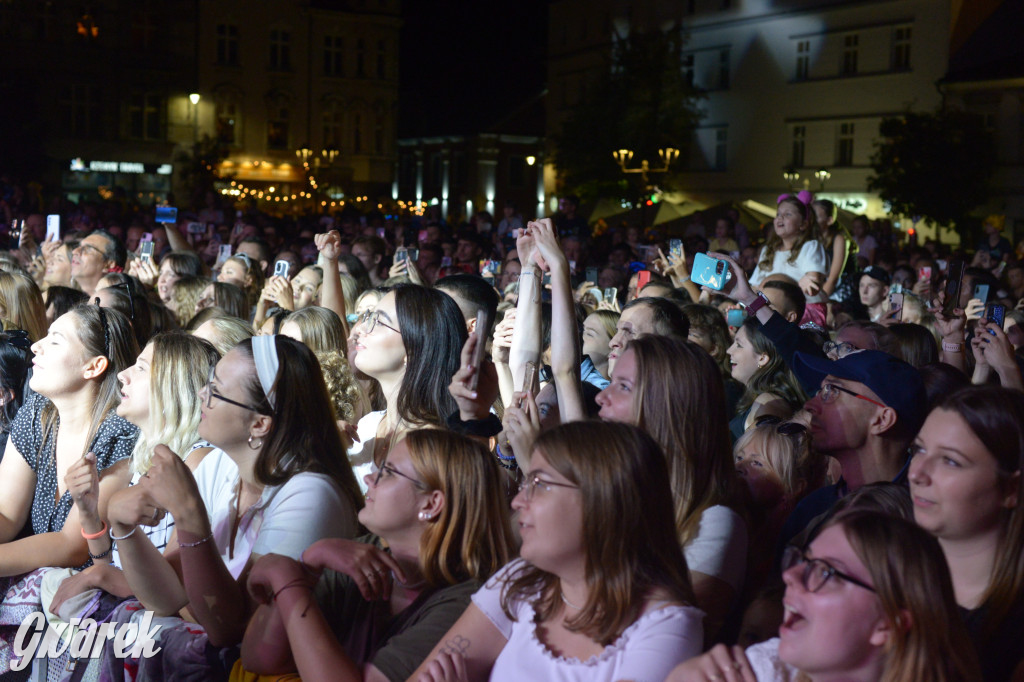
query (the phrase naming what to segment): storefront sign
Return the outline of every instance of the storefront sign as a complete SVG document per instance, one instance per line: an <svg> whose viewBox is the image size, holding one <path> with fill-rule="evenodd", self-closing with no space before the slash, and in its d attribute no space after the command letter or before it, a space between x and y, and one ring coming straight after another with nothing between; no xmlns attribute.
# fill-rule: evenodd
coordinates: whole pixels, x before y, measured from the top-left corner
<svg viewBox="0 0 1024 682"><path fill-rule="evenodd" d="M80 158L71 159L69 167L71 171L88 172L112 172L130 174L147 174L170 175L173 170L172 164L147 164L135 162L117 161L84 161Z"/></svg>

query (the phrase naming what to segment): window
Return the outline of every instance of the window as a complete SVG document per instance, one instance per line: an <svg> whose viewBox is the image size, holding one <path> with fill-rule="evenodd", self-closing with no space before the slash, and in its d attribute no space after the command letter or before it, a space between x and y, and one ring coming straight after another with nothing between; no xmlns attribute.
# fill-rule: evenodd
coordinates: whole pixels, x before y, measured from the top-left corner
<svg viewBox="0 0 1024 682"><path fill-rule="evenodd" d="M837 148L837 160L836 162L838 166L849 166L853 165L854 138L854 123L841 123L839 130L839 134Z"/></svg>
<svg viewBox="0 0 1024 682"><path fill-rule="evenodd" d="M526 184L526 165L525 158L521 156L509 156L509 186L512 188L523 188Z"/></svg>
<svg viewBox="0 0 1024 682"><path fill-rule="evenodd" d="M162 104L160 96L155 94L137 94L130 95L128 110L128 136L133 139L140 140L158 140L163 139L161 121L161 112ZM192 115L196 115L193 110Z"/></svg>
<svg viewBox="0 0 1024 682"><path fill-rule="evenodd" d="M290 52L290 32L282 30L271 30L270 36L269 68L272 70L287 71L291 71Z"/></svg>
<svg viewBox="0 0 1024 682"><path fill-rule="evenodd" d="M356 59L356 77L365 77L365 45L364 40L361 38L357 40Z"/></svg>
<svg viewBox="0 0 1024 682"><path fill-rule="evenodd" d="M332 146L340 149L344 139L343 130L344 110L340 103L336 101L331 101L325 108L322 115L323 131L323 140L324 146Z"/></svg>
<svg viewBox="0 0 1024 682"><path fill-rule="evenodd" d="M715 170L725 170L727 166L727 129L721 128L716 131L715 138Z"/></svg>
<svg viewBox="0 0 1024 682"><path fill-rule="evenodd" d="M239 61L239 34L238 27L234 25L224 24L218 24L216 28L217 63L223 65L238 65Z"/></svg>
<svg viewBox="0 0 1024 682"><path fill-rule="evenodd" d="M382 40L377 43L378 45L376 66L377 76L378 79L386 79L386 42Z"/></svg>
<svg viewBox="0 0 1024 682"><path fill-rule="evenodd" d="M153 15L147 12L133 12L131 16L131 46L135 49L147 49L155 46L156 40L157 25Z"/></svg>
<svg viewBox="0 0 1024 682"><path fill-rule="evenodd" d="M362 116L359 114L355 114L353 118L353 153L358 154L362 153Z"/></svg>
<svg viewBox="0 0 1024 682"><path fill-rule="evenodd" d="M695 58L693 54L688 54L683 56L681 60L683 76L686 83L691 87L694 85L694 66Z"/></svg>
<svg viewBox="0 0 1024 682"><path fill-rule="evenodd" d="M911 41L911 27L901 27L895 29L893 36L893 42L891 66L893 71L905 71L910 69Z"/></svg>
<svg viewBox="0 0 1024 682"><path fill-rule="evenodd" d="M344 43L342 38L338 36L325 36L324 41L323 66L323 72L325 76L340 77L344 77Z"/></svg>
<svg viewBox="0 0 1024 682"><path fill-rule="evenodd" d="M859 39L857 34L852 34L844 36L844 47L843 51L840 75L845 76L852 76L857 74L858 68L858 45Z"/></svg>
<svg viewBox="0 0 1024 682"><path fill-rule="evenodd" d="M730 84L730 55L728 49L724 49L719 52L718 87L722 89L727 89Z"/></svg>
<svg viewBox="0 0 1024 682"><path fill-rule="evenodd" d="M241 140L240 135L239 106L236 97L221 94L216 100L215 113L215 131L217 139L220 143L232 146L240 144Z"/></svg>
<svg viewBox="0 0 1024 682"><path fill-rule="evenodd" d="M796 168L802 167L806 164L804 160L805 154L806 126L794 126L792 130L792 144L791 165Z"/></svg>
<svg viewBox="0 0 1024 682"><path fill-rule="evenodd" d="M807 80L809 77L810 41L801 41L797 43L797 54L796 61L795 80Z"/></svg>
<svg viewBox="0 0 1024 682"><path fill-rule="evenodd" d="M267 148L273 150L285 150L289 149L289 110L285 107L272 109L270 120L268 121L267 140Z"/></svg>
<svg viewBox="0 0 1024 682"><path fill-rule="evenodd" d="M61 109L63 128L67 135L80 138L91 137L98 137L100 128L100 103L99 92L96 86L79 84L67 86L62 93Z"/></svg>

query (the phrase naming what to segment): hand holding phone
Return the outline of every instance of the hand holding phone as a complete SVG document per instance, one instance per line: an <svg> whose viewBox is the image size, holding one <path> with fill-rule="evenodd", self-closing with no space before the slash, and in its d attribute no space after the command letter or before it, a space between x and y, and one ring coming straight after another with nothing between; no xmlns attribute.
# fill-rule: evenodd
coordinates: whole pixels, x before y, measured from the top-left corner
<svg viewBox="0 0 1024 682"><path fill-rule="evenodd" d="M711 257L704 253L697 253L694 258L693 268L691 276L695 283L720 292L731 277L730 265L725 261Z"/></svg>
<svg viewBox="0 0 1024 682"><path fill-rule="evenodd" d="M486 349L487 337L487 331L489 327L489 314L486 309L480 308L477 313L474 332L476 339L476 343L471 363L474 371L470 379L470 389L475 392L478 388L480 372Z"/></svg>
<svg viewBox="0 0 1024 682"><path fill-rule="evenodd" d="M964 261L958 259L950 262L948 274L945 289L945 298L942 309L942 314L946 317L952 317L955 309L959 307L959 302L962 279L966 265Z"/></svg>
<svg viewBox="0 0 1024 682"><path fill-rule="evenodd" d="M275 262L274 276L278 276L288 278L290 267L290 262L283 260L279 260Z"/></svg>
<svg viewBox="0 0 1024 682"><path fill-rule="evenodd" d="M152 257L154 249L154 244L152 240L148 241L141 242L140 260L150 262L152 262Z"/></svg>

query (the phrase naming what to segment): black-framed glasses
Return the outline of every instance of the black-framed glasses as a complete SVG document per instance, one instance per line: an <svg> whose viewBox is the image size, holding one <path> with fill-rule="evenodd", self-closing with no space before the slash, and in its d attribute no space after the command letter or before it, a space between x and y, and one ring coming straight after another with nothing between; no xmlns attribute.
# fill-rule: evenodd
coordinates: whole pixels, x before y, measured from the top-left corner
<svg viewBox="0 0 1024 682"><path fill-rule="evenodd" d="M106 253L101 249L95 245L82 242L73 250L83 252L87 249L90 249L94 251L102 257L106 259Z"/></svg>
<svg viewBox="0 0 1024 682"><path fill-rule="evenodd" d="M790 545L784 550L781 566L783 573L796 566L803 565L803 569L800 576L802 586L809 592L813 593L819 591L831 577L836 576L847 582L875 593L878 591L872 586L861 580L840 571L826 561L821 559L807 557L805 551L798 546Z"/></svg>
<svg viewBox="0 0 1024 682"><path fill-rule="evenodd" d="M830 359L837 360L842 358L856 351L860 350L850 342L839 342L830 340L823 344L823 351Z"/></svg>
<svg viewBox="0 0 1024 682"><path fill-rule="evenodd" d="M822 402L826 404L834 402L838 397L839 393L842 392L880 407L887 407L885 404L841 386L830 383L823 383L816 394Z"/></svg>
<svg viewBox="0 0 1024 682"><path fill-rule="evenodd" d="M528 475L519 486L519 493L523 495L525 501L529 502L533 499L538 488L542 488L545 492L549 492L553 486L574 489L579 489L579 485L568 484L545 480L538 475Z"/></svg>
<svg viewBox="0 0 1024 682"><path fill-rule="evenodd" d="M397 333L401 333L398 329L379 320L381 312L379 310L375 310L367 316L364 323L366 328L364 333L368 335L373 332L377 324L378 324Z"/></svg>
<svg viewBox="0 0 1024 682"><path fill-rule="evenodd" d="M416 487L422 490L426 490L428 486L414 478L403 473L388 464L386 459L378 471L373 483L376 488L386 476L398 476L406 479L413 483Z"/></svg>
<svg viewBox="0 0 1024 682"><path fill-rule="evenodd" d="M791 436L796 436L804 434L808 428L802 423L794 421L785 421L781 417L774 415L762 415L755 420L754 426L759 428L765 426L776 426L776 432L782 435Z"/></svg>
<svg viewBox="0 0 1024 682"><path fill-rule="evenodd" d="M204 388L207 394L206 403L207 408L212 408L212 403L214 398L241 408L257 412L263 414L267 413L265 409L233 400L217 392L213 387L212 383L215 377L215 367L212 367L209 373L207 382Z"/></svg>

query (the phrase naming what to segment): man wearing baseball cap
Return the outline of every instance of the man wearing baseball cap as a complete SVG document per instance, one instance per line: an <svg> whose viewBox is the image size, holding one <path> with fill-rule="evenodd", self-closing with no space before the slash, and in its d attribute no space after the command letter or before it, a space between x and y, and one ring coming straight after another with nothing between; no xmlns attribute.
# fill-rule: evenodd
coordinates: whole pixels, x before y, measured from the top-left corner
<svg viewBox="0 0 1024 682"><path fill-rule="evenodd" d="M887 296L891 281L889 273L879 266L869 266L861 273L858 288L861 303L865 307L867 316L871 321L876 322L886 313Z"/></svg>
<svg viewBox="0 0 1024 682"><path fill-rule="evenodd" d="M907 459L907 449L927 415L927 400L922 379L916 368L885 352L873 350L863 350L850 353L836 361L799 353L795 354L794 371L809 382L816 381L820 389L804 406L810 414L809 430L814 450L819 454L835 457L842 465L842 477L837 483L814 492L801 501L787 520L782 532L782 541L787 542L817 516L829 510L836 501L849 492L869 483L884 481L904 482Z"/></svg>

